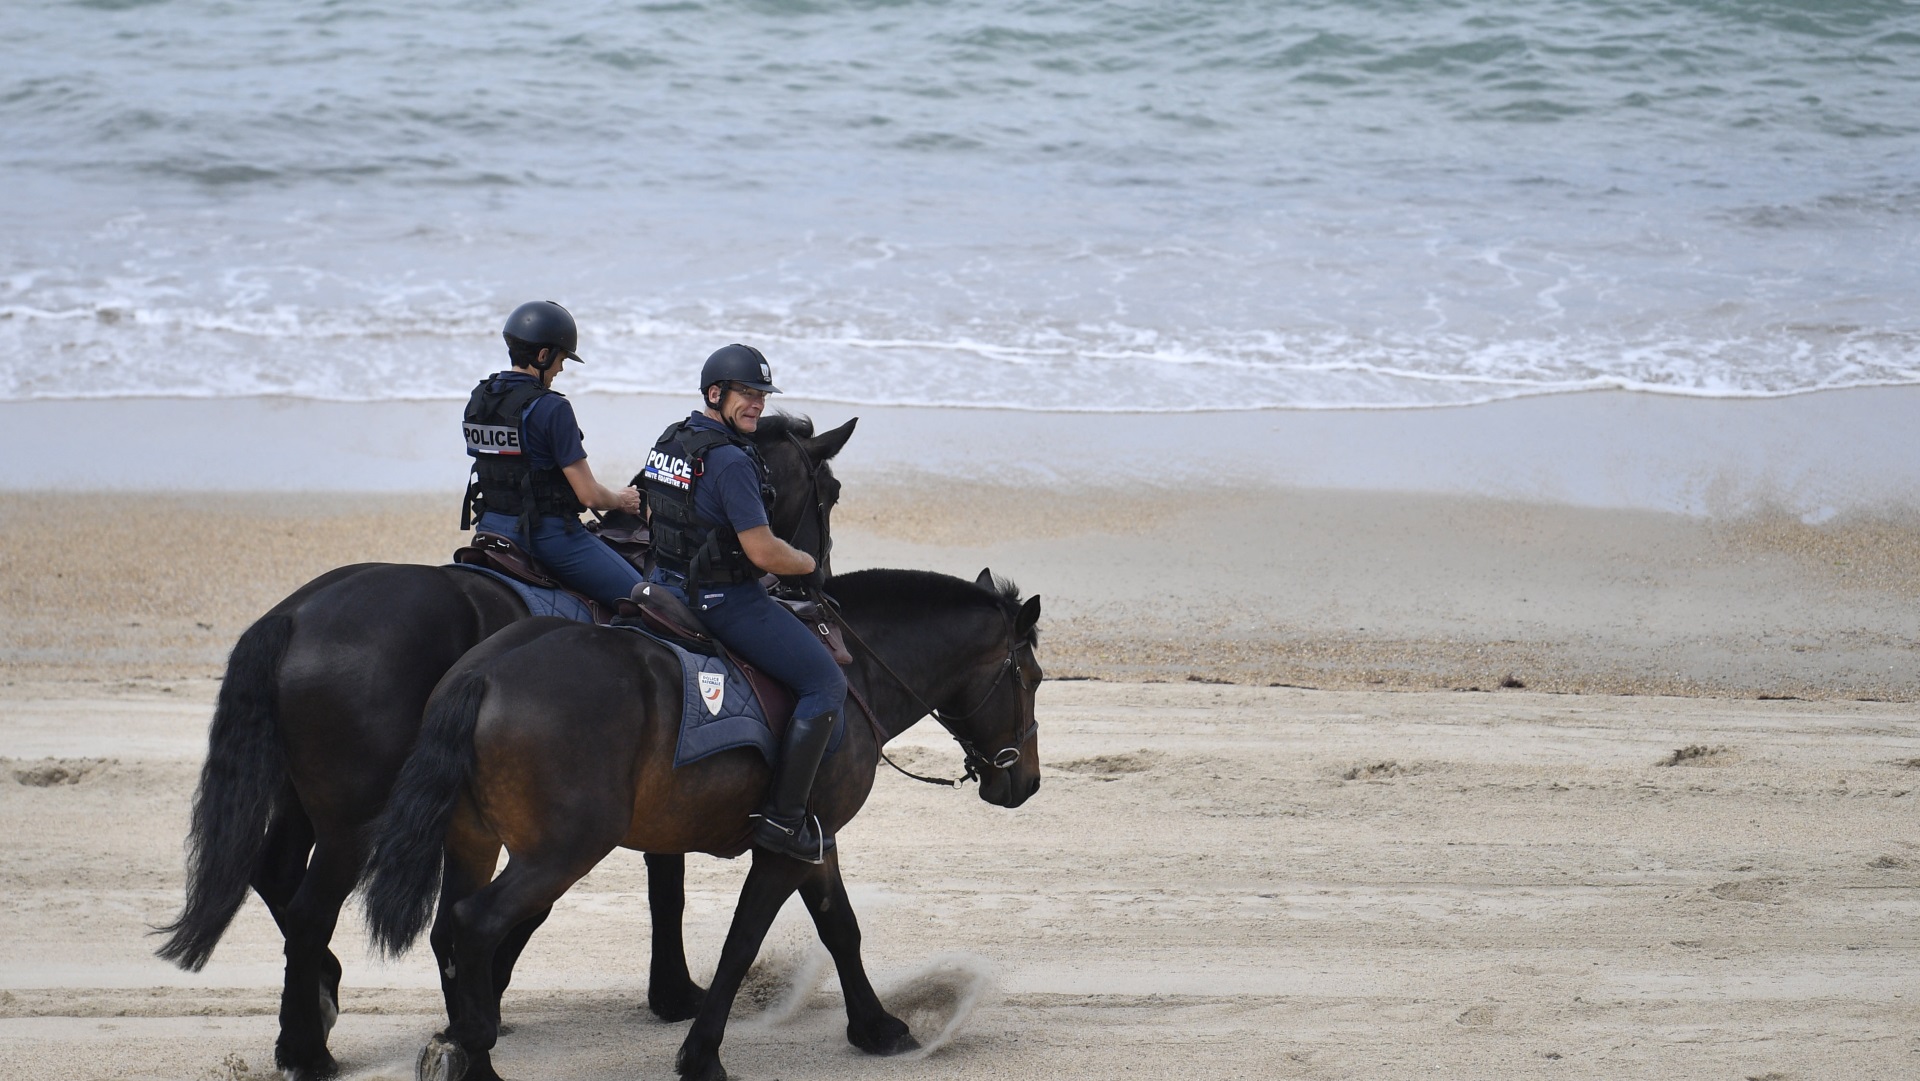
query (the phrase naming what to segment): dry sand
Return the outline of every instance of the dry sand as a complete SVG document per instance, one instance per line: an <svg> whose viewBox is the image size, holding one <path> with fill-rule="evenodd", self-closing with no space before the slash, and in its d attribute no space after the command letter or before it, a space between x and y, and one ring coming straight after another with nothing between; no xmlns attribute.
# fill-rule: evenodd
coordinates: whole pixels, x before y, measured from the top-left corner
<svg viewBox="0 0 1920 1081"><path fill-rule="evenodd" d="M913 483L853 489L836 519L838 567L911 564L971 575L986 563L1045 596L1042 660L1058 681L1041 690L1043 790L1013 813L889 774L841 842L877 983L935 1052L916 1061L866 1059L844 1045L837 995L789 911L724 1048L728 1067L744 1078L1300 1077L1909 1078L1920 1076L1920 720L1915 717L1916 533L1899 518L1720 521L1443 498L1303 491L1090 493ZM314 572L357 559L439 560L457 539L450 498L0 495L0 942L0 1077L237 1079L269 1075L279 940L260 905L250 902L205 974L185 975L151 958L142 930L178 908L184 823L221 656L245 622ZM644 1014L645 903L641 861L620 853L573 891L531 946L508 999L499 1063L508 1077L666 1077L682 1030ZM336 943L349 971L334 1047L351 1077L404 1078L440 1007L425 958L373 963L350 917ZM711 969L744 866L692 858L689 948L697 974ZM951 771L956 755L929 726L902 739L904 766Z"/></svg>

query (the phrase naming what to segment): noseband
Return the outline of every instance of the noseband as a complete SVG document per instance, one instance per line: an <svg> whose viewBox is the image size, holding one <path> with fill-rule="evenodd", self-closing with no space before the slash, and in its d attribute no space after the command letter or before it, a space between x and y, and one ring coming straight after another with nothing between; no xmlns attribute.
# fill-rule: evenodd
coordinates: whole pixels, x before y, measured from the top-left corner
<svg viewBox="0 0 1920 1081"><path fill-rule="evenodd" d="M964 756L965 774L955 785L967 780L979 780L985 768L989 766L1003 770L1011 768L1021 760L1020 745L1037 733L1037 717L1014 737L1011 743L997 752L990 758L981 753L972 742L961 736L954 728L954 722L966 720L980 712L991 699L1001 683L1015 666L1017 652L1022 644L1016 642L1009 649L987 691L973 708L961 714L950 716L942 714L936 710L931 713L961 748Z"/></svg>

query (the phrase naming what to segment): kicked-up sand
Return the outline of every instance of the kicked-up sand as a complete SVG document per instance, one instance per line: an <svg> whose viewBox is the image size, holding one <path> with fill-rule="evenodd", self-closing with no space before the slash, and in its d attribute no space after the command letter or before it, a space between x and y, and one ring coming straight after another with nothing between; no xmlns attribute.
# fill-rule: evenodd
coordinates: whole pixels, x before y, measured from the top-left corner
<svg viewBox="0 0 1920 1081"><path fill-rule="evenodd" d="M916 1059L871 1060L845 1045L838 991L799 912L787 911L737 1012L722 1057L744 1078L1910 1078L1920 1074L1920 745L1916 533L1900 515L1689 517L1443 496L1291 489L1051 489L902 476L852 486L836 516L836 567L921 566L972 577L984 564L1042 595L1041 792L1016 812L887 773L840 844L875 983L933 1052ZM270 1077L280 940L260 904L250 901L204 973L184 974L151 957L146 929L178 911L185 821L223 655L244 625L312 574L359 559L440 562L459 540L452 497L145 495L0 494L0 942L0 1077L226 1079ZM497 1062L506 1077L668 1078L683 1029L645 1014L646 918L642 862L620 852L573 890L530 946L507 996ZM428 956L372 961L351 908L334 943L348 970L333 1048L349 1078L403 1078L442 1017ZM711 971L745 864L690 858L689 950L697 977ZM895 743L906 768L957 773L958 755L931 724Z"/></svg>

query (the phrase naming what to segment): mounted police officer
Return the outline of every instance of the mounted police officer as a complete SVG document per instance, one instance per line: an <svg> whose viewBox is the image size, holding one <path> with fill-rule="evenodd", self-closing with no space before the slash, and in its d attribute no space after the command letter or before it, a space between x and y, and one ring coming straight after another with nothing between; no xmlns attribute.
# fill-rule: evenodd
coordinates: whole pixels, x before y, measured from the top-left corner
<svg viewBox="0 0 1920 1081"><path fill-rule="evenodd" d="M756 348L733 343L713 353L702 368L701 385L705 407L667 429L649 455L643 474L656 566L652 577L698 610L708 629L743 659L792 687L798 697L767 799L754 817L753 840L758 846L811 863L820 863L835 842L806 811L813 780L846 693L845 677L817 636L768 595L759 581L764 574L819 577L815 558L774 536L767 521L771 492L766 466L751 438L774 386L767 361Z"/></svg>
<svg viewBox="0 0 1920 1081"><path fill-rule="evenodd" d="M636 488L609 489L594 479L571 404L550 386L568 361L579 363L576 322L566 308L549 300L521 304L510 315L503 331L512 368L483 379L473 391L465 410L463 428L468 454L475 460L460 526L508 536L539 560L560 582L611 607L643 579L638 570L580 525L579 516L585 509L639 511L641 500Z"/></svg>

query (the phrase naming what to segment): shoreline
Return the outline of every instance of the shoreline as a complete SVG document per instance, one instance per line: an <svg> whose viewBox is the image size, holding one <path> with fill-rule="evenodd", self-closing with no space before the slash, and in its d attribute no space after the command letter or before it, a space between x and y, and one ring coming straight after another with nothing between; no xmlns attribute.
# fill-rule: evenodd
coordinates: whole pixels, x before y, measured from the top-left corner
<svg viewBox="0 0 1920 1081"><path fill-rule="evenodd" d="M1324 410L1106 414L848 405L785 395L777 404L830 427L857 415L862 425L836 469L851 484L929 475L1052 488L1179 488L1202 485L1472 496L1569 506L1669 511L1719 519L1771 510L1812 519L1920 510L1920 427L1908 422L1920 409L1920 386L1836 390L1766 399L1699 399L1616 390L1544 395L1476 405L1394 410ZM451 401L344 403L285 398L113 399L0 402L0 450L22 466L0 481L0 491L456 491L464 472ZM685 397L585 393L573 398L597 470L609 477L631 476L656 436L687 405Z"/></svg>

